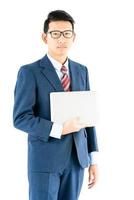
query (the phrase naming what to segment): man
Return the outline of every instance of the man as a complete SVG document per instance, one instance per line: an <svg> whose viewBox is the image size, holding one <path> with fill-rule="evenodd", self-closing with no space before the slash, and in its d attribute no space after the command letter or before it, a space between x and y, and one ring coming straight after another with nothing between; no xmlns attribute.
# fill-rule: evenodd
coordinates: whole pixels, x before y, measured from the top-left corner
<svg viewBox="0 0 134 200"><path fill-rule="evenodd" d="M54 123L51 121L50 112L50 92L64 92L89 90L88 72L86 67L69 59L67 54L75 39L74 26L74 20L69 14L61 10L57 10L49 13L47 18L44 23L44 30L42 36L43 41L48 47L48 53L41 59L33 63L21 67L18 74L18 77L15 89L15 99L13 119L14 121L14 126L19 129L28 133L28 168L29 190L29 200L77 200L79 196L83 180L84 168L89 166L88 173L89 171L89 180L88 187L90 188L97 182L97 166L94 160L95 151L98 151L96 136L94 127L86 128L86 124L78 117L66 121L63 125Z"/></svg>

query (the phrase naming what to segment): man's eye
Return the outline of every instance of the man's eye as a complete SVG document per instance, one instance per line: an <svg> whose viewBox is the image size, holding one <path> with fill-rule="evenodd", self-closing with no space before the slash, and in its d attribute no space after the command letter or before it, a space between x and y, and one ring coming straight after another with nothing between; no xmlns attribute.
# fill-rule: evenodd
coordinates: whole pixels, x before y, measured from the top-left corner
<svg viewBox="0 0 134 200"><path fill-rule="evenodd" d="M64 33L66 36L70 35L70 32L66 32Z"/></svg>
<svg viewBox="0 0 134 200"><path fill-rule="evenodd" d="M59 35L59 33L57 32L53 32L54 37L55 36Z"/></svg>

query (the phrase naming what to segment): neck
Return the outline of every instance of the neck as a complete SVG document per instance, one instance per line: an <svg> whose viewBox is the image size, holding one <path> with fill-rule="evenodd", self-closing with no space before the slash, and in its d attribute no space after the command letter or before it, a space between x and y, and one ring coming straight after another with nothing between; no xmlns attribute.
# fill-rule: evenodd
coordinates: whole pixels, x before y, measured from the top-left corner
<svg viewBox="0 0 134 200"><path fill-rule="evenodd" d="M51 57L57 61L62 64L64 64L67 58L67 55L53 55L52 53L48 52L48 53Z"/></svg>

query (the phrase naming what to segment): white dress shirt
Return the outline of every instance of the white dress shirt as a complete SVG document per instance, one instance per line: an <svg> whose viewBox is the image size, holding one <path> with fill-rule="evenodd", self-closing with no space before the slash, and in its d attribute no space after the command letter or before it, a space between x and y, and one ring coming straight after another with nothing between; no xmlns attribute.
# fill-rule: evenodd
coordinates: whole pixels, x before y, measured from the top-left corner
<svg viewBox="0 0 134 200"><path fill-rule="evenodd" d="M54 122L50 133L50 137L53 137L59 139L61 138L63 127L63 125L55 123ZM54 67L57 74L60 80L61 80L63 74L62 73L60 70L61 70L61 65L62 67L61 63L60 63L54 59L48 54L47 55L48 57ZM91 152L89 155L90 163L93 164L97 164L97 158L98 152ZM69 71L68 62L68 58L64 64L64 65L67 69L67 73L69 77Z"/></svg>

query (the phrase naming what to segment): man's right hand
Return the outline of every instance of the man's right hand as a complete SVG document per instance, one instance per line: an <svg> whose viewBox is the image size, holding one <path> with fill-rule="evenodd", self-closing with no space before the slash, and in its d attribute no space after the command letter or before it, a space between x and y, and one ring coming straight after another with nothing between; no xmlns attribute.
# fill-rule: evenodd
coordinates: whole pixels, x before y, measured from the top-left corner
<svg viewBox="0 0 134 200"><path fill-rule="evenodd" d="M80 118L81 117L78 117L74 118L65 122L63 125L62 135L65 135L70 134L70 133L79 131L81 128L85 128L86 127L86 123L83 122Z"/></svg>

